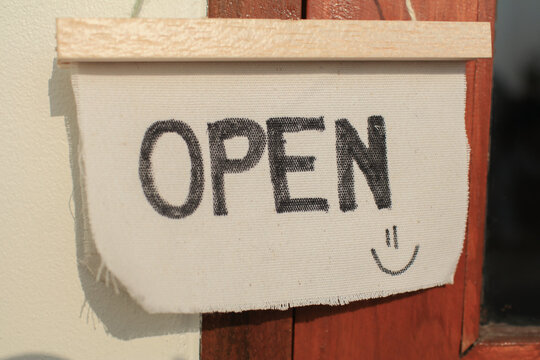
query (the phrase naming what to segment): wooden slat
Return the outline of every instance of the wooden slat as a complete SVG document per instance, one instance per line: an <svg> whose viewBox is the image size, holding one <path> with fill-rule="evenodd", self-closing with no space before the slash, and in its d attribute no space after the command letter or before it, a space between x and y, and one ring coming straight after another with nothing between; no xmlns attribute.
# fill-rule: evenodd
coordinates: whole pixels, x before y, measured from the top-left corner
<svg viewBox="0 0 540 360"><path fill-rule="evenodd" d="M513 326L505 324L490 324L483 326L480 330L480 336L478 342L465 356L465 360L501 360L505 359L535 360L540 359L540 327L530 326Z"/></svg>
<svg viewBox="0 0 540 360"><path fill-rule="evenodd" d="M492 67L492 60L476 60L473 95L472 102L472 121L468 123L468 130L471 147L470 174L470 199L467 236L465 248L466 254L466 277L464 299L464 307L461 351L465 351L475 342L479 335L480 313L482 286L482 271L484 247L484 234L486 214L487 177L488 167L489 139L489 132L491 108ZM478 9L478 21L495 21L496 0L479 0Z"/></svg>
<svg viewBox="0 0 540 360"><path fill-rule="evenodd" d="M293 310L283 311L252 311L241 313L217 314L206 314L202 316L201 347L200 360L206 360L239 360L243 359L258 360L274 359L279 360L292 360L293 316ZM209 17L238 17L299 19L302 11L302 0L209 0Z"/></svg>
<svg viewBox="0 0 540 360"><path fill-rule="evenodd" d="M269 19L79 19L63 18L57 20L57 51L59 64L74 62L146 61L249 61L346 60L458 60L491 57L490 23L454 22L368 21L293 21Z"/></svg>
<svg viewBox="0 0 540 360"><path fill-rule="evenodd" d="M378 300L359 302L340 308L320 306L296 309L294 360L314 359L458 359L460 354L465 274L465 256L462 255L456 271L454 284L419 292ZM307 17L326 18L324 17L368 19L405 20L409 18L404 2L361 0L354 2L330 0L308 0ZM466 113L467 132L471 143L471 160L477 165L471 167L470 182L471 189L485 187L486 175L479 170L485 165L487 152L485 146L473 143L488 136L489 120L475 112L474 100L476 92L475 77L477 73L477 62L469 62L465 71L468 83ZM418 20L476 21L478 2L467 0L412 0ZM485 207L481 196L471 203L474 219L469 218L468 237L472 227L481 226ZM489 85L485 82L479 89ZM479 239L476 234L474 241Z"/></svg>
<svg viewBox="0 0 540 360"><path fill-rule="evenodd" d="M503 345L504 344L515 344L540 343L540 326L530 326L532 325L524 326L513 325L502 323L490 323L481 327L478 339L479 343L487 343Z"/></svg>
<svg viewBox="0 0 540 360"><path fill-rule="evenodd" d="M508 360L512 359L519 360L536 360L540 359L540 342L535 342L533 343L504 344L484 343L479 343L463 358L466 360Z"/></svg>

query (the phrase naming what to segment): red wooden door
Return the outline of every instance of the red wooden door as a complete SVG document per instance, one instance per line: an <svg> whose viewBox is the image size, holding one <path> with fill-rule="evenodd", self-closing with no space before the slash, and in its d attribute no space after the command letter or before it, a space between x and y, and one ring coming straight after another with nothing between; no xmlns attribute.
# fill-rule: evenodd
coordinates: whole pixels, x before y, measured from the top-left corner
<svg viewBox="0 0 540 360"><path fill-rule="evenodd" d="M455 359L460 352L463 326L464 338L472 338L462 345L466 348L476 338L477 328L464 327L463 325L465 302L475 301L479 308L479 288L466 289L465 274L466 268L475 266L481 262L469 262L466 255L461 257L455 276L455 284L383 299L354 303L338 309L320 306L296 310L294 353L296 359ZM471 148L470 189L471 194L465 254L469 254L469 248L483 242L489 127L490 92L491 86L491 60L481 60L467 63L467 84L466 123ZM330 0L310 0L307 4L306 14L308 18L410 20L404 1L348 1L341 4ZM418 0L412 2L418 20L457 21L491 21L494 15L494 0ZM473 319L471 314L466 314L471 323L479 324L479 316ZM481 278L468 278L479 283ZM464 297L466 292L471 292L469 298ZM481 266L477 269L480 277Z"/></svg>
<svg viewBox="0 0 540 360"><path fill-rule="evenodd" d="M465 248L457 268L455 284L381 299L355 302L346 306L313 306L284 311L250 311L237 314L213 314L203 316L201 351L202 359L396 359L457 359L478 340L479 330L482 258L484 231L492 68L492 60L478 60L467 63L467 82L466 125L471 149L470 178L470 203ZM248 17L252 18L317 19L410 20L404 0L209 0L209 17ZM418 20L457 21L495 21L495 0L411 0ZM501 343L488 341L477 345L467 354L469 358L490 358L502 348L493 346ZM522 347L507 342L503 350L507 356L514 356L518 348L527 357L540 349L534 339L528 339Z"/></svg>

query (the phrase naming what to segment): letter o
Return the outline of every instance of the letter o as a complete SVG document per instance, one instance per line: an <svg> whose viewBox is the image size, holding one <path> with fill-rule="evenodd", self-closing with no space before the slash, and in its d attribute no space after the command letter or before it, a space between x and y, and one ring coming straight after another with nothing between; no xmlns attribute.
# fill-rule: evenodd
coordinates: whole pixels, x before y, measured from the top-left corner
<svg viewBox="0 0 540 360"><path fill-rule="evenodd" d="M184 122L171 119L172 120L158 121L154 123L149 127L144 136L141 147L139 165L139 176L144 193L148 201L157 212L162 215L171 218L178 219L186 217L190 215L197 209L201 202L204 188L204 172L201 151L199 143L192 129ZM181 136L187 145L191 162L191 172L189 192L186 200L184 204L180 206L174 206L161 197L155 185L152 169L151 158L155 145L160 137L166 133L175 133Z"/></svg>

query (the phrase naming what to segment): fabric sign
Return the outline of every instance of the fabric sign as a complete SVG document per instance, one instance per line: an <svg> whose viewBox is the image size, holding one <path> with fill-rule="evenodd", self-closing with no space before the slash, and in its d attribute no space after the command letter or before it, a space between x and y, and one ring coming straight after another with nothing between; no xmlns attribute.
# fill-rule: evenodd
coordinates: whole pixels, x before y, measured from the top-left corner
<svg viewBox="0 0 540 360"><path fill-rule="evenodd" d="M281 308L313 304L343 304L356 300L378 297L451 283L463 243L467 215L469 153L464 118L465 96L465 64L461 62L248 62L240 63L102 63L74 65L72 80L77 104L86 208L93 241L106 266L145 309L153 313L176 312L186 313Z"/></svg>

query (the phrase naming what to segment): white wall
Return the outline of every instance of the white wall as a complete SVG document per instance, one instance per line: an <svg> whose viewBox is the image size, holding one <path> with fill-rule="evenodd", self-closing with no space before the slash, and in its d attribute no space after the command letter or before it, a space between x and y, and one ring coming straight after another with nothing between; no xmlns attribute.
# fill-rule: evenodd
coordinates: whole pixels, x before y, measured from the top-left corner
<svg viewBox="0 0 540 360"><path fill-rule="evenodd" d="M68 70L57 69L55 65L55 17L128 17L131 13L136 0L0 0L0 56L2 68L0 72L0 170L0 359L197 359L199 350L199 316L165 315L148 315L124 295L117 295L102 283L96 283L85 267L76 265L82 254L82 222L72 217L72 212L79 215L80 192L72 175L73 155L77 141L77 126ZM203 17L206 12L206 0L146 0L140 13L141 17Z"/></svg>

